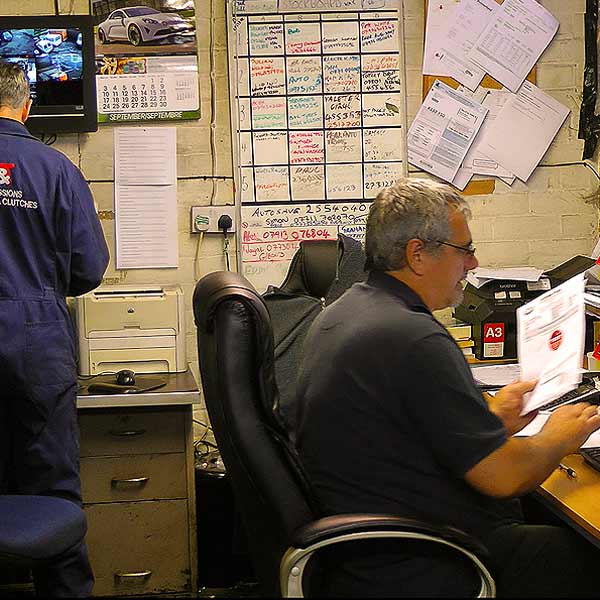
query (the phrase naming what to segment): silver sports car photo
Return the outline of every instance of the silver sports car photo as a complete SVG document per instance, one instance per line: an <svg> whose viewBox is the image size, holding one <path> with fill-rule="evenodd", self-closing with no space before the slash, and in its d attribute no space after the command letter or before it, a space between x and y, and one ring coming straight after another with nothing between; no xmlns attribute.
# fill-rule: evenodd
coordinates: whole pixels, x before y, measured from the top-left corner
<svg viewBox="0 0 600 600"><path fill-rule="evenodd" d="M98 24L98 36L101 43L105 44L115 41L128 41L135 46L148 42L154 42L178 36L193 36L195 30L194 25L176 13L164 13L146 6L137 6L114 10L105 21Z"/></svg>

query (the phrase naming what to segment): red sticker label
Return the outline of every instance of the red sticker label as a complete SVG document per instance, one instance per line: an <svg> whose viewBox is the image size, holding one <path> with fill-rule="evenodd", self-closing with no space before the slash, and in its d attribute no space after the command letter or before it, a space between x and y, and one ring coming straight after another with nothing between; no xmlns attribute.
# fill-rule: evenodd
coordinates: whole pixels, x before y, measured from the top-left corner
<svg viewBox="0 0 600 600"><path fill-rule="evenodd" d="M10 186L12 182L11 172L15 165L12 163L0 163L0 184Z"/></svg>
<svg viewBox="0 0 600 600"><path fill-rule="evenodd" d="M562 342L563 336L562 332L559 330L554 330L550 336L549 345L552 351L557 350L560 346Z"/></svg>
<svg viewBox="0 0 600 600"><path fill-rule="evenodd" d="M502 321L502 323L490 323L484 324L483 329L483 333L484 343L504 342L505 336L505 325Z"/></svg>

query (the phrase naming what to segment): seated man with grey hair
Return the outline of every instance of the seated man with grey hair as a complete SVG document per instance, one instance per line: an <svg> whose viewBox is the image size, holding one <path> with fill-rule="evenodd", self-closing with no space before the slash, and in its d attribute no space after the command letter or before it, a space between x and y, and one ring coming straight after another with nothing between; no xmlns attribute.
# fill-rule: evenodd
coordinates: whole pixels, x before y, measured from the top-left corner
<svg viewBox="0 0 600 600"><path fill-rule="evenodd" d="M316 318L306 338L296 400L298 412L297 449L325 514L373 512L394 514L458 528L479 539L489 549L492 572L501 596L597 595L595 571L600 554L576 533L559 526L525 524L517 497L532 491L549 476L566 454L575 452L600 423L596 408L583 402L557 409L537 436L512 438L534 415L520 416L523 394L535 388L536 381L515 382L500 390L494 399L484 398L477 388L461 350L431 312L460 303L466 274L478 265L468 224L470 212L464 199L450 187L427 180L404 179L379 194L370 208L366 233L367 282L355 284ZM461 596L473 593L469 579L440 553L419 557L391 550L389 540L348 547L340 561L338 549L327 570L331 596Z"/></svg>

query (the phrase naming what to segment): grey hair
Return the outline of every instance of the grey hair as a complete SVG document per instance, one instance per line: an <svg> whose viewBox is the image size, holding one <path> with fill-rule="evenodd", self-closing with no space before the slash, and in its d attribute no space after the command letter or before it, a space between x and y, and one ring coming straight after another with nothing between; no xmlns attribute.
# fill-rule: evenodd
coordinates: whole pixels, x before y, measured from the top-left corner
<svg viewBox="0 0 600 600"><path fill-rule="evenodd" d="M450 186L425 179L404 179L398 180L393 186L381 191L372 203L367 221L365 247L366 257L365 270L386 271L398 270L405 266L405 249L410 239L419 239L431 246L431 253L439 253L442 247L435 242L447 240L450 233L449 218L453 210L463 214L467 219L472 216L466 200Z"/></svg>
<svg viewBox="0 0 600 600"><path fill-rule="evenodd" d="M24 106L30 95L30 90L28 81L24 71L18 63L0 62L0 107L8 107L12 109L19 109Z"/></svg>

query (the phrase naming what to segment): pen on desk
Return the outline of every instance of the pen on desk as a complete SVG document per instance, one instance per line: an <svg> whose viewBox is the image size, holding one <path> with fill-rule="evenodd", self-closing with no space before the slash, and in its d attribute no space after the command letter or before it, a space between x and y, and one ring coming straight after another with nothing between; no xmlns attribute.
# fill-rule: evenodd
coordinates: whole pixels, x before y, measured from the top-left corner
<svg viewBox="0 0 600 600"><path fill-rule="evenodd" d="M567 466L562 463L559 463L558 468L561 471L565 472L568 478L573 479L577 477L576 471L570 467Z"/></svg>

